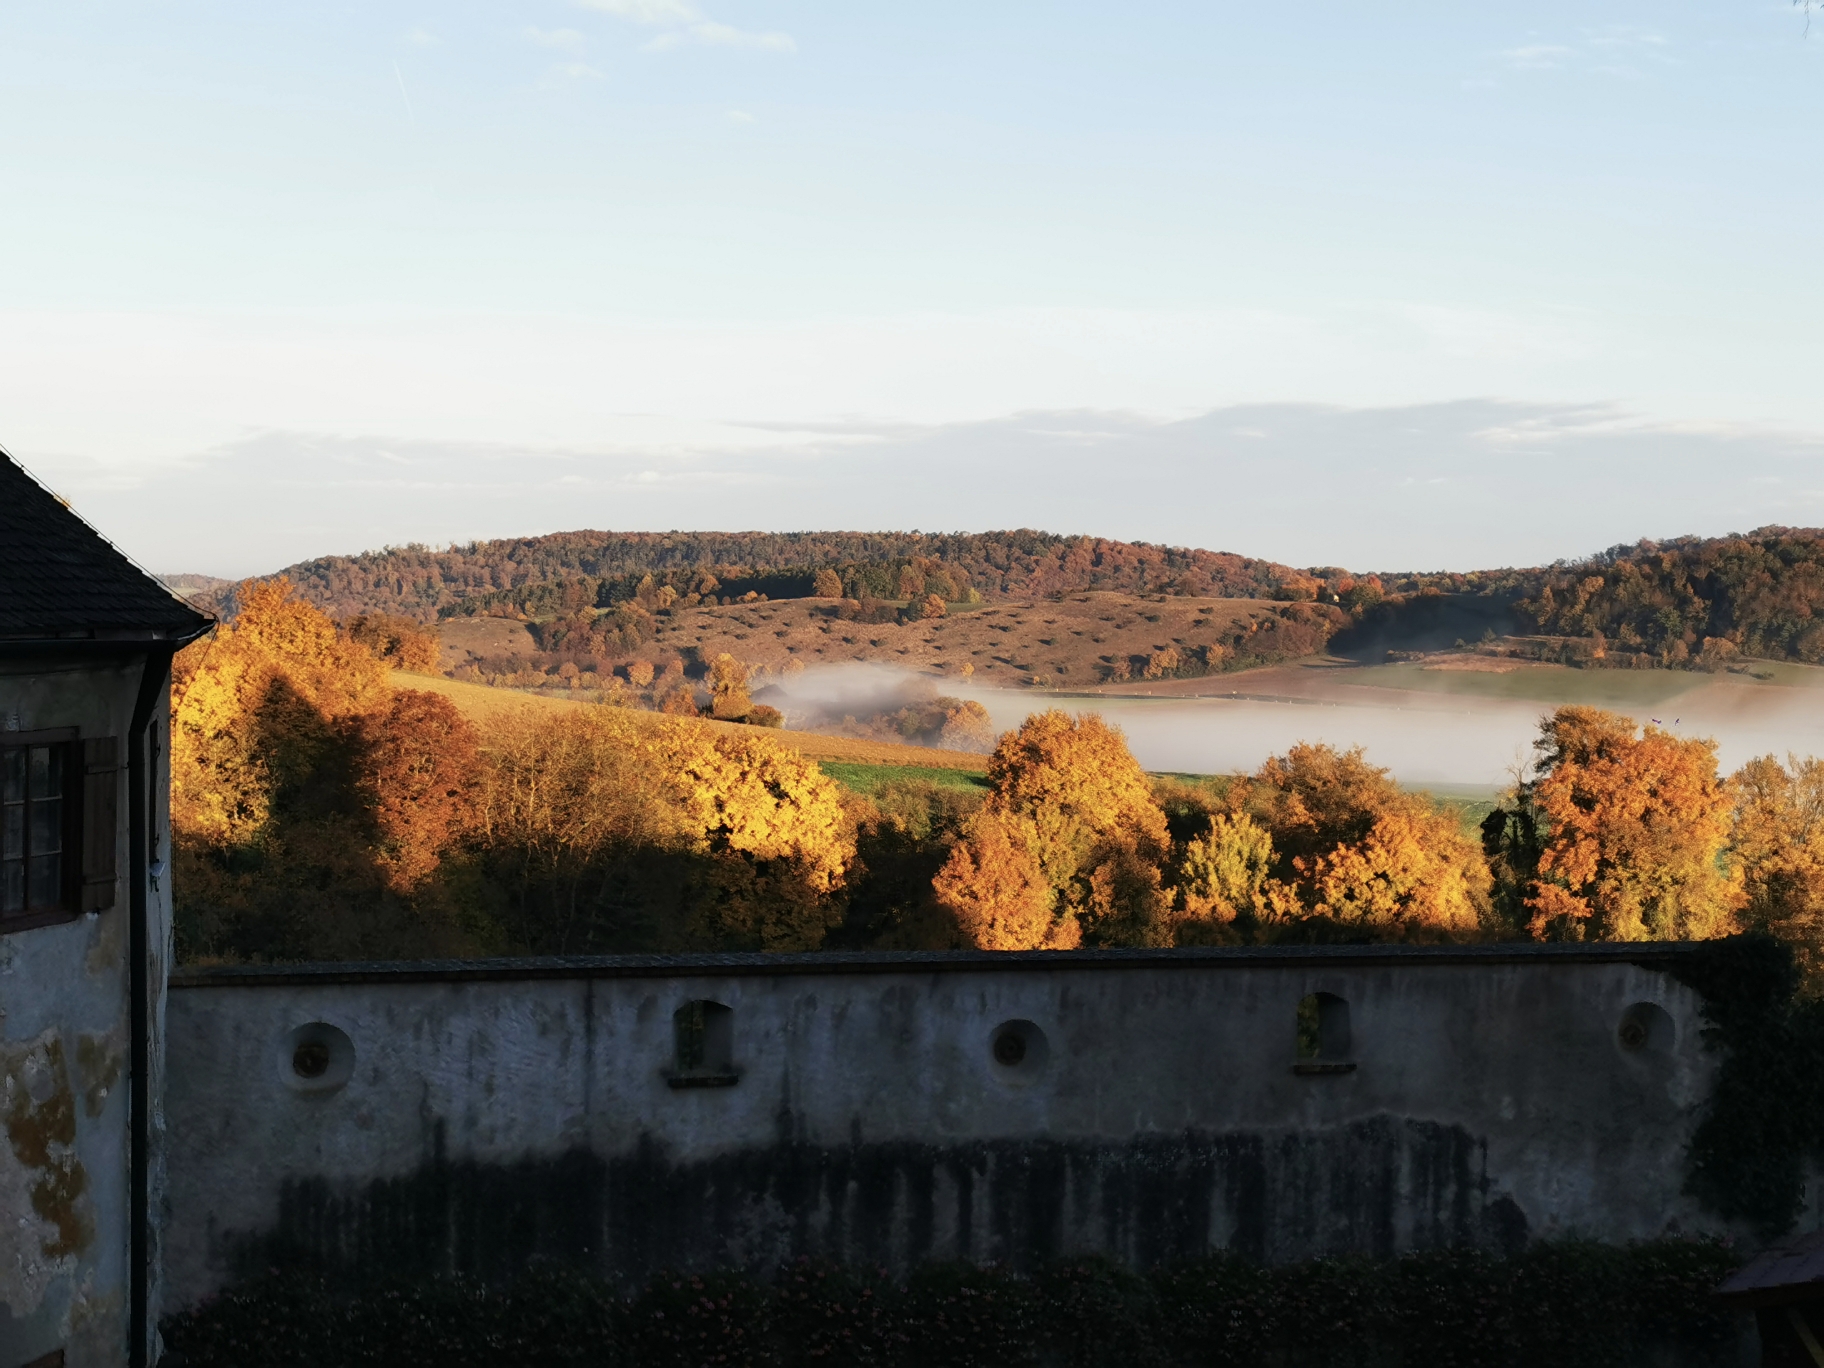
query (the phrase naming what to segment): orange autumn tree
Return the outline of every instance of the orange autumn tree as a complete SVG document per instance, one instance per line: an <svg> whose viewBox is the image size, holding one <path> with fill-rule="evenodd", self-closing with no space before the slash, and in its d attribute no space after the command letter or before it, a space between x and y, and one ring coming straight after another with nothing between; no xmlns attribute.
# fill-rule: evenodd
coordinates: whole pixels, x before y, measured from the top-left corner
<svg viewBox="0 0 1824 1368"><path fill-rule="evenodd" d="M952 911L967 942L978 949L999 951L1044 948L1072 948L1080 943L1080 931L1074 919L1055 917L1056 891L1048 881L1033 848L1036 834L1029 823L1000 812L978 813L933 880L933 890L940 906Z"/></svg>
<svg viewBox="0 0 1824 1368"><path fill-rule="evenodd" d="M1714 741L1679 738L1651 724L1638 734L1632 719L1592 707L1562 707L1541 723L1536 776L1518 795L1537 834L1538 858L1524 898L1528 931L1538 939L1586 940L1704 939L1735 931L1742 890L1722 866L1735 805L1729 784L1718 775Z"/></svg>
<svg viewBox="0 0 1824 1368"><path fill-rule="evenodd" d="M1148 778L1128 750L1120 732L1093 714L1077 718L1054 708L1033 716L999 740L989 765L990 795L933 884L971 944L1010 949L1069 946L1079 944L1170 944L1170 909L1158 868L1169 848L1165 817ZM1036 912L1039 885L1048 891L1044 916Z"/></svg>
<svg viewBox="0 0 1824 1368"><path fill-rule="evenodd" d="M1486 862L1451 811L1399 788L1387 770L1369 764L1360 746L1343 752L1324 744L1299 743L1282 756L1270 757L1256 774L1230 786L1228 815L1213 819L1209 835L1188 844L1179 881L1187 914L1204 925L1206 939L1223 923L1235 924L1235 934L1271 937L1337 933L1376 939L1464 939L1482 934L1490 883Z"/></svg>
<svg viewBox="0 0 1824 1368"><path fill-rule="evenodd" d="M389 886L404 893L420 886L437 871L445 853L473 827L480 763L476 731L446 698L416 690L399 690L383 709L362 716L357 724L354 767L356 787L374 821L378 838L377 854Z"/></svg>
<svg viewBox="0 0 1824 1368"><path fill-rule="evenodd" d="M435 674L439 673L440 645L437 630L407 618L379 613L357 615L342 625L346 634L390 666L410 673Z"/></svg>
<svg viewBox="0 0 1824 1368"><path fill-rule="evenodd" d="M711 700L711 715L719 720L742 721L753 711L753 704L748 691L749 675L748 667L728 653L720 653L712 660L710 670Z"/></svg>
<svg viewBox="0 0 1824 1368"><path fill-rule="evenodd" d="M474 741L466 723L441 698L393 693L386 683L387 665L279 580L242 585L234 619L183 653L174 664L171 807L178 934L185 955L247 954L283 958L455 953L469 943L434 897L417 897L462 825Z"/></svg>

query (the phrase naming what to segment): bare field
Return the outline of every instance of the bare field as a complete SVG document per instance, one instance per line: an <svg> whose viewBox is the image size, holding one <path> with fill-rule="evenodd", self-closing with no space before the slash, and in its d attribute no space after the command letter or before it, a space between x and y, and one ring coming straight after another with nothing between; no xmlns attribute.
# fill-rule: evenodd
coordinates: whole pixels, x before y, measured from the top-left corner
<svg viewBox="0 0 1824 1368"><path fill-rule="evenodd" d="M740 724L700 719L700 725L727 731L762 735L813 760L841 762L852 765L931 769L975 773L985 772L988 758L984 755L777 729L750 728ZM390 678L395 687L435 693L450 699L471 721L484 726L493 718L526 711L592 709L603 705L539 693L499 688L395 671ZM660 715L628 708L620 714L639 723L658 724Z"/></svg>
<svg viewBox="0 0 1824 1368"><path fill-rule="evenodd" d="M1147 660L1166 652L1233 654L1237 637L1271 651L1288 631L1288 615L1311 614L1313 608L1256 600L1149 597L1097 592L1050 600L952 606L945 618L904 623L866 623L840 617L846 605L834 600L783 600L674 610L656 616L657 636L647 648L623 655L658 662L693 651L702 660L727 652L764 675L781 673L794 659L806 666L859 662L887 664L917 673L1005 688L1088 687L1105 683L1112 671L1142 673ZM441 624L445 670L488 657L529 657L537 648L525 623L499 618L457 618Z"/></svg>

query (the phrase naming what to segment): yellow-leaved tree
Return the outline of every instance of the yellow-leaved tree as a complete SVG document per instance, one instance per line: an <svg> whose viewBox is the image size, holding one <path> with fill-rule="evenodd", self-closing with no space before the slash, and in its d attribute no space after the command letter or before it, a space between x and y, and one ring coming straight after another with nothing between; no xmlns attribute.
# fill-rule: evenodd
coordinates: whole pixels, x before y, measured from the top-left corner
<svg viewBox="0 0 1824 1368"><path fill-rule="evenodd" d="M748 667L728 653L719 653L712 662L710 669L711 693L711 715L720 720L740 721L748 717L754 708L748 691L749 673Z"/></svg>
<svg viewBox="0 0 1824 1368"><path fill-rule="evenodd" d="M395 694L386 683L387 665L280 580L241 585L233 618L211 639L189 647L174 664L171 809L178 941L184 956L347 957L458 953L473 945L430 880L446 849L467 827L474 755L472 730L445 700L422 694Z"/></svg>
<svg viewBox="0 0 1824 1368"><path fill-rule="evenodd" d="M240 586L234 620L185 650L174 663L171 753L173 822L215 843L244 841L267 821L275 791L308 782L335 746L333 722L380 707L387 698L386 667L370 651L339 632L324 614L295 595L289 582L282 578Z"/></svg>
<svg viewBox="0 0 1824 1368"><path fill-rule="evenodd" d="M1034 715L1000 739L989 764L990 794L933 885L971 943L1009 949L1070 946L1078 943L1139 945L1171 943L1171 911L1158 868L1169 847L1165 818L1148 779L1127 748L1121 733L1094 714L1078 717L1053 709ZM1034 914L1034 881L1050 891L1045 917Z"/></svg>
<svg viewBox="0 0 1824 1368"><path fill-rule="evenodd" d="M1743 902L1740 917L1744 926L1774 935L1791 945L1808 982L1815 987L1824 981L1824 759L1789 756L1786 766L1770 755L1749 761L1732 778L1735 806L1730 849L1741 873Z"/></svg>
<svg viewBox="0 0 1824 1368"><path fill-rule="evenodd" d="M975 948L1000 951L1045 948L1074 948L1081 940L1075 917L1054 915L1057 897L1034 851L1036 834L1031 823L997 810L977 813L932 882L938 904L952 912L966 941Z"/></svg>
<svg viewBox="0 0 1824 1368"><path fill-rule="evenodd" d="M596 948L815 950L842 916L841 888L854 852L854 832L836 785L811 762L759 733L733 735L696 722L634 715L618 709L580 709L552 715L529 708L498 718L481 743L484 767L478 840L490 879L509 903L502 916L525 947L560 953Z"/></svg>
<svg viewBox="0 0 1824 1368"><path fill-rule="evenodd" d="M1221 942L1239 939L1244 933L1270 918L1286 892L1272 877L1275 854L1270 833L1245 812L1216 812L1208 818L1208 830L1187 840L1179 859L1177 886L1183 915L1177 938L1184 943Z"/></svg>
<svg viewBox="0 0 1824 1368"><path fill-rule="evenodd" d="M1345 937L1381 940L1472 938L1482 933L1491 882L1483 854L1464 833L1457 815L1422 796L1402 791L1386 770L1369 763L1360 747L1343 751L1327 745L1299 743L1282 756L1270 757L1253 776L1235 781L1228 790L1229 813L1213 817L1208 835L1187 844L1178 881L1187 921L1185 939Z"/></svg>

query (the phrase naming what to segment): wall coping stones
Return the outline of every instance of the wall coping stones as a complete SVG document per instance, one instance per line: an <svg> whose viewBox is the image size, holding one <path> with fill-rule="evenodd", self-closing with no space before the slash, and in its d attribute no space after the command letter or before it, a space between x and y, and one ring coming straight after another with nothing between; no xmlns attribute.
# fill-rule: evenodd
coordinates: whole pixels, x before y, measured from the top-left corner
<svg viewBox="0 0 1824 1368"><path fill-rule="evenodd" d="M1697 952L1701 942L1660 942L1548 944L1510 942L1468 945L1315 945L1003 952L973 951L647 954L577 957L532 957L453 960L271 964L177 968L168 979L172 989L248 988L335 984L569 980L604 978L721 977L994 972L1081 972L1127 969L1253 969L1300 965L1412 968L1461 965L1630 963L1661 971Z"/></svg>

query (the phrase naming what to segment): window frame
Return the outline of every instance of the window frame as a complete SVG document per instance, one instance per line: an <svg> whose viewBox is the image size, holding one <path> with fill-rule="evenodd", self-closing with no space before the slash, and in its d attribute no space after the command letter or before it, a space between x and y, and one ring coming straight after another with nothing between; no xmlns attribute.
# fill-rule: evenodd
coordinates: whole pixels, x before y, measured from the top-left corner
<svg viewBox="0 0 1824 1368"><path fill-rule="evenodd" d="M0 751L24 750L48 745L62 750L63 769L60 855L61 860L59 900L55 906L29 907L15 914L0 910L0 935L69 922L82 915L84 878L83 841L85 820L84 785L86 779L83 748L78 727L67 727L30 731L0 732Z"/></svg>

